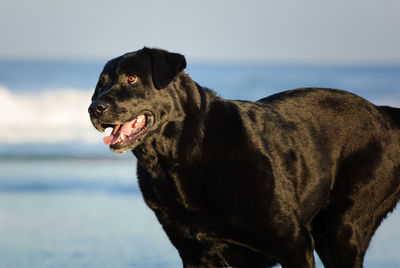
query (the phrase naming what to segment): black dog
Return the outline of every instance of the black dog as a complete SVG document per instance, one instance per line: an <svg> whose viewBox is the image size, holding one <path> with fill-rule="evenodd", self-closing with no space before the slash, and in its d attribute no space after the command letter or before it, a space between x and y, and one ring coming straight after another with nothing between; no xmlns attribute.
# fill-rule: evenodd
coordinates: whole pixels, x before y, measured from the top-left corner
<svg viewBox="0 0 400 268"><path fill-rule="evenodd" d="M372 236L388 212L392 211L400 196L400 109L374 105L360 97L344 91L329 89L309 88L287 91L254 102L225 100L210 90L196 84L183 70L187 66L184 56L162 50L145 48L109 61L105 66L95 90L89 110L93 125L100 131L112 126L114 132L103 140L114 151L120 153L132 151L138 160L137 173L140 187L146 203L155 213L172 243L178 250L185 267L266 267L279 263L284 267L315 267L313 252L315 248L325 267L362 267L364 256Z"/></svg>

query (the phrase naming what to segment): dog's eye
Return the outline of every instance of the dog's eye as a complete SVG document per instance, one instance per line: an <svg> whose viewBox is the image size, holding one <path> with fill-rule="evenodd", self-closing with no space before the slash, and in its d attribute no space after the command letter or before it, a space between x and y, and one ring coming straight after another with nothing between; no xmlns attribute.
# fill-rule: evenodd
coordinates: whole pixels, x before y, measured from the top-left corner
<svg viewBox="0 0 400 268"><path fill-rule="evenodd" d="M133 84L137 82L138 81L138 77L134 75L130 75L127 77L127 81L129 84Z"/></svg>

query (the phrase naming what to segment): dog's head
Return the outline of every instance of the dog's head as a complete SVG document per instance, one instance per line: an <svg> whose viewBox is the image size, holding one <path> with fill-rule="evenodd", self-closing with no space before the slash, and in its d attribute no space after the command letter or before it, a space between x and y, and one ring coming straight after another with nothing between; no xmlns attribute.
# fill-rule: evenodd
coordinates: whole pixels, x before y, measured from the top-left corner
<svg viewBox="0 0 400 268"><path fill-rule="evenodd" d="M144 48L141 50L126 54L111 60L107 63L101 73L94 93L92 97L92 102L89 108L90 119L96 129L102 131L109 127L113 128L111 135L104 138L104 143L110 146L110 150L120 153L124 153L133 149L142 142L146 136L158 123L157 121L160 116L160 107L166 95L161 93L171 82L186 66L186 61L183 55L175 53L171 53L164 50Z"/></svg>

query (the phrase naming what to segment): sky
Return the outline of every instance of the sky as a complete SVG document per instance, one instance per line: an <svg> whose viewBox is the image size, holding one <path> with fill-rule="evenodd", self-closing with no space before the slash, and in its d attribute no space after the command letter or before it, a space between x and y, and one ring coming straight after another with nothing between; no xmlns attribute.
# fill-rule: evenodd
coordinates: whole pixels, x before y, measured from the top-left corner
<svg viewBox="0 0 400 268"><path fill-rule="evenodd" d="M184 0L127 1L117 0L71 0L65 1L43 0L0 0L0 59L48 59L67 60L108 59L129 51L134 51L145 46L162 48L184 54L189 59L200 61L229 61L316 63L400 63L400 0L304 0L300 1L276 0L204 0L200 1Z"/></svg>

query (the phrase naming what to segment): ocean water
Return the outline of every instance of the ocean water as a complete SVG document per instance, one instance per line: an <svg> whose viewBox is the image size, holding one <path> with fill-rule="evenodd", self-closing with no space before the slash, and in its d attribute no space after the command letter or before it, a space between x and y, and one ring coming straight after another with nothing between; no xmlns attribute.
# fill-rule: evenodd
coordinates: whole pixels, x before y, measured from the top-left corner
<svg viewBox="0 0 400 268"><path fill-rule="evenodd" d="M91 125L87 113L91 95L99 73L103 66L103 62L62 62L0 61L0 179L0 268L31 267L181 267L180 260L177 252L171 245L151 210L145 206L136 181L136 161L132 154L119 155L111 153L102 142L103 134L96 132ZM312 86L339 88L353 92L375 103L400 107L400 66L354 66L225 64L193 64L189 62L188 73L200 84L213 89L225 98L255 100L283 90ZM365 267L400 267L400 212L398 208L384 222L374 237L366 256Z"/></svg>

